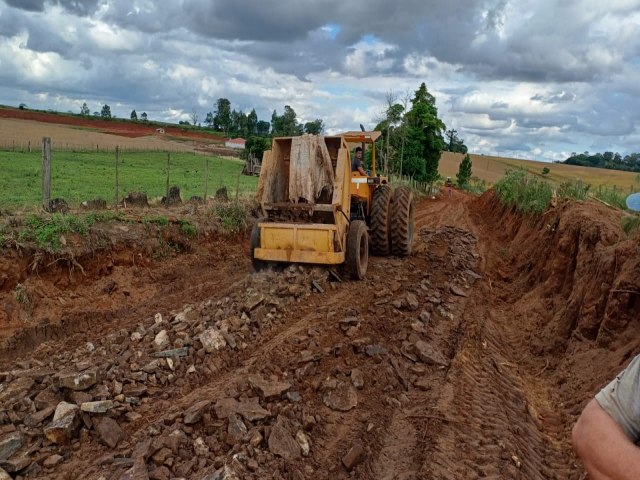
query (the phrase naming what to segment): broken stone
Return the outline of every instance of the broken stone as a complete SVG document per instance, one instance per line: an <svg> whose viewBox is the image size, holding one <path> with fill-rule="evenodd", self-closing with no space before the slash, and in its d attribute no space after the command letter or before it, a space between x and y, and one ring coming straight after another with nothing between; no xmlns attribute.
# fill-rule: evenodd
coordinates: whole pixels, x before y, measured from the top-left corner
<svg viewBox="0 0 640 480"><path fill-rule="evenodd" d="M201 437L198 437L194 442L194 451L197 456L202 457L208 457L210 453L210 450L208 446L205 442Z"/></svg>
<svg viewBox="0 0 640 480"><path fill-rule="evenodd" d="M270 416L272 414L268 411L261 407L258 401L258 398L254 397L239 403L237 407L236 412L240 415L245 419L251 422L262 420Z"/></svg>
<svg viewBox="0 0 640 480"><path fill-rule="evenodd" d="M301 448L297 441L293 437L286 428L286 423L280 416L276 423L272 428L269 436L268 443L269 450L274 454L290 461L298 459L301 455Z"/></svg>
<svg viewBox="0 0 640 480"><path fill-rule="evenodd" d="M406 298L407 308L412 311L416 311L419 307L419 303L417 298L415 294L411 293L407 293Z"/></svg>
<svg viewBox="0 0 640 480"><path fill-rule="evenodd" d="M249 444L254 448L256 448L262 443L263 437L257 429L254 429L250 432L249 437Z"/></svg>
<svg viewBox="0 0 640 480"><path fill-rule="evenodd" d="M163 446L168 448L175 454L177 454L180 447L188 442L188 438L186 434L180 429L176 429L167 436L163 438L162 442Z"/></svg>
<svg viewBox="0 0 640 480"><path fill-rule="evenodd" d="M444 356L440 353L435 350L431 345L421 340L420 340L415 343L414 348L415 353L421 361L427 364L432 365L443 366L447 366L448 362Z"/></svg>
<svg viewBox="0 0 640 480"><path fill-rule="evenodd" d="M139 342L142 340L143 336L144 335L140 332L136 331L130 335L130 340L133 342Z"/></svg>
<svg viewBox="0 0 640 480"><path fill-rule="evenodd" d="M248 383L260 396L264 400L268 401L279 398L291 388L291 384L285 382L264 380L263 378L257 375L250 375L248 378Z"/></svg>
<svg viewBox="0 0 640 480"><path fill-rule="evenodd" d="M24 456L20 456L22 457L14 458L9 460L3 461L1 467L9 473L16 473L20 472L24 470L32 464L32 460L28 457Z"/></svg>
<svg viewBox="0 0 640 480"><path fill-rule="evenodd" d="M108 417L100 419L100 420L95 427L100 439L103 443L111 448L115 448L120 441L126 438L126 434L115 420Z"/></svg>
<svg viewBox="0 0 640 480"><path fill-rule="evenodd" d="M60 402L56 408L52 423L44 429L44 434L51 442L62 445L67 444L75 437L80 425L79 406L64 402Z"/></svg>
<svg viewBox="0 0 640 480"><path fill-rule="evenodd" d="M343 458L342 462L346 469L350 472L358 465L364 461L366 453L363 447L359 444L355 444Z"/></svg>
<svg viewBox="0 0 640 480"><path fill-rule="evenodd" d="M420 313L420 321L421 321L426 325L430 321L431 315L428 311L424 310Z"/></svg>
<svg viewBox="0 0 640 480"><path fill-rule="evenodd" d="M105 401L86 402L82 403L80 407L82 411L90 413L104 413L113 408L115 404L110 400L103 400Z"/></svg>
<svg viewBox="0 0 640 480"><path fill-rule="evenodd" d="M12 480L12 479L9 475L4 469L0 468L0 480Z"/></svg>
<svg viewBox="0 0 640 480"><path fill-rule="evenodd" d="M255 294L248 298L244 305L244 310L250 312L256 308L262 303L264 302L264 296L257 294Z"/></svg>
<svg viewBox="0 0 640 480"><path fill-rule="evenodd" d="M39 393L34 399L34 402L37 409L40 410L50 407L53 407L54 409L61 400L60 396L54 392L53 392L51 388L47 388Z"/></svg>
<svg viewBox="0 0 640 480"><path fill-rule="evenodd" d="M6 460L22 447L23 443L22 435L18 432L14 432L4 437L0 437L0 461Z"/></svg>
<svg viewBox="0 0 640 480"><path fill-rule="evenodd" d="M25 425L29 427L35 427L39 425L49 417L55 412L55 406L48 406L48 407L27 416L24 421Z"/></svg>
<svg viewBox="0 0 640 480"><path fill-rule="evenodd" d="M45 459L43 462L43 466L46 468L52 468L56 466L61 463L64 459L65 458L61 456L56 454L53 454Z"/></svg>
<svg viewBox="0 0 640 480"><path fill-rule="evenodd" d="M60 387L67 388L76 391L82 391L90 388L100 380L99 372L97 368L93 368L82 372L60 373L59 378Z"/></svg>
<svg viewBox="0 0 640 480"><path fill-rule="evenodd" d="M29 391L35 382L33 378L23 377L24 378L19 378L13 381L7 386L3 385L4 388L0 390L0 405L5 405L23 397L25 393Z"/></svg>
<svg viewBox="0 0 640 480"><path fill-rule="evenodd" d="M241 419L237 414L231 414L228 418L228 422L227 435L228 433L227 443L230 445L241 442L248 432L247 428Z"/></svg>
<svg viewBox="0 0 640 480"><path fill-rule="evenodd" d="M358 389L362 389L364 386L364 376L362 372L358 369L352 369L351 374L351 379L353 386L357 388Z"/></svg>
<svg viewBox="0 0 640 480"><path fill-rule="evenodd" d="M301 449L302 454L305 458L309 455L310 451L310 445L308 437L302 431L298 431L295 438Z"/></svg>
<svg viewBox="0 0 640 480"><path fill-rule="evenodd" d="M451 286L450 289L451 293L457 296L464 297L468 297L468 294L465 292L460 288L456 286Z"/></svg>
<svg viewBox="0 0 640 480"><path fill-rule="evenodd" d="M226 346L226 342L221 332L214 328L209 328L200 334L199 338L204 348L206 353L211 353L220 350Z"/></svg>
<svg viewBox="0 0 640 480"><path fill-rule="evenodd" d="M188 347L184 347L180 348L172 349L153 353L152 356L158 358L184 357L188 356Z"/></svg>
<svg viewBox="0 0 640 480"><path fill-rule="evenodd" d="M211 402L205 400L198 402L185 411L184 417L184 421L185 425L189 425L194 424L200 421L205 413L211 407Z"/></svg>
<svg viewBox="0 0 640 480"><path fill-rule="evenodd" d="M425 391L427 391L431 389L431 380L425 377L417 379L414 383L414 386L420 390Z"/></svg>
<svg viewBox="0 0 640 480"><path fill-rule="evenodd" d="M337 388L326 392L323 398L323 402L325 405L333 410L344 412L348 411L357 406L358 402L357 392L352 386L340 383Z"/></svg>
<svg viewBox="0 0 640 480"><path fill-rule="evenodd" d="M226 419L230 415L237 412L238 407L239 403L235 398L224 398L217 401L214 408L217 418L222 419Z"/></svg>
<svg viewBox="0 0 640 480"><path fill-rule="evenodd" d="M365 348L365 352L368 356L372 357L378 355L385 355L388 353L388 349L385 347L381 345L375 344L377 345L367 345Z"/></svg>
<svg viewBox="0 0 640 480"><path fill-rule="evenodd" d="M157 351L161 351L166 349L170 344L170 340L168 334L166 330L162 330L154 337L154 347Z"/></svg>

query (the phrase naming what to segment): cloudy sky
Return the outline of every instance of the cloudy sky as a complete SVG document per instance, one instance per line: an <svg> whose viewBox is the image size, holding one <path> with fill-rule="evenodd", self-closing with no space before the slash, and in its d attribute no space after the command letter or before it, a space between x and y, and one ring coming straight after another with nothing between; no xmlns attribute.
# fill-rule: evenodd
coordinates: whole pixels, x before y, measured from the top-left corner
<svg viewBox="0 0 640 480"><path fill-rule="evenodd" d="M573 152L617 151L623 154L640 151L640 0L232 0L0 0L0 104L79 112L83 101L95 112L107 103L115 116L128 118L132 109L146 111L150 119L175 122L188 119L195 110L202 121L220 96L230 99L233 108L247 112L255 108L261 120L270 120L274 108L281 114L285 105L292 105L302 122L322 118L329 133L358 127L360 123L372 129L384 109L387 93L392 92L400 103L424 82L436 98L440 118L463 138L471 152L544 160L563 160Z"/></svg>

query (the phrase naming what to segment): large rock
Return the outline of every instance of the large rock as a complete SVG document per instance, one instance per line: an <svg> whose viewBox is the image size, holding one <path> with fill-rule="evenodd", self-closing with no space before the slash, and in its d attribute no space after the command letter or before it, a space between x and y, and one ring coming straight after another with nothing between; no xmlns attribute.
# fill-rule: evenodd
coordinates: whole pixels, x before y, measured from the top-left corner
<svg viewBox="0 0 640 480"><path fill-rule="evenodd" d="M257 398L251 398L246 400L239 403L237 407L237 413L247 420L251 422L262 420L272 415L271 413L260 406Z"/></svg>
<svg viewBox="0 0 640 480"><path fill-rule="evenodd" d="M248 432L246 426L243 422L241 418L236 414L232 414L228 416L227 441L228 445L233 445L242 441Z"/></svg>
<svg viewBox="0 0 640 480"><path fill-rule="evenodd" d="M331 389L326 392L323 398L323 402L327 407L337 411L346 412L357 406L358 400L357 392L353 386L342 383L341 382L335 389Z"/></svg>
<svg viewBox="0 0 640 480"><path fill-rule="evenodd" d="M13 432L0 438L0 461L6 460L22 447L23 443L22 435L18 432Z"/></svg>
<svg viewBox="0 0 640 480"><path fill-rule="evenodd" d="M161 351L166 349L170 344L170 339L166 330L162 330L154 337L154 347L157 351Z"/></svg>
<svg viewBox="0 0 640 480"><path fill-rule="evenodd" d="M85 412L92 413L104 413L113 408L115 404L110 400L105 400L103 401L95 401L85 402L81 404L81 410Z"/></svg>
<svg viewBox="0 0 640 480"><path fill-rule="evenodd" d="M215 405L214 408L217 418L222 419L226 419L230 415L237 412L239 403L235 398L224 398L218 400Z"/></svg>
<svg viewBox="0 0 640 480"><path fill-rule="evenodd" d="M268 401L280 398L285 393L291 388L291 384L287 382L266 380L258 375L250 375L248 378L248 383L260 396L264 400Z"/></svg>
<svg viewBox="0 0 640 480"><path fill-rule="evenodd" d="M12 479L9 475L4 469L0 468L0 480L12 480Z"/></svg>
<svg viewBox="0 0 640 480"><path fill-rule="evenodd" d="M347 454L343 457L342 462L346 469L350 471L363 461L364 461L366 454L365 450L360 444L356 444L351 448Z"/></svg>
<svg viewBox="0 0 640 480"><path fill-rule="evenodd" d="M31 414L26 417L24 421L25 425L31 427L35 427L39 425L52 415L54 414L55 410L55 406L48 406L43 409Z"/></svg>
<svg viewBox="0 0 640 480"><path fill-rule="evenodd" d="M189 425L194 424L200 421L205 413L207 412L211 405L211 402L204 400L199 402L198 402L185 411L184 417L184 421L185 425Z"/></svg>
<svg viewBox="0 0 640 480"><path fill-rule="evenodd" d="M24 397L35 383L34 378L23 377L15 380L8 384L4 389L0 390L0 405L4 405L10 403L15 400Z"/></svg>
<svg viewBox="0 0 640 480"><path fill-rule="evenodd" d="M62 445L70 443L71 439L75 437L80 427L80 410L78 406L64 402L60 402L56 409L53 420L44 430L44 434L51 442Z"/></svg>
<svg viewBox="0 0 640 480"><path fill-rule="evenodd" d="M436 351L433 346L421 340L420 340L415 343L414 348L415 353L421 361L429 365L443 366L447 366L449 363L445 357L441 353Z"/></svg>
<svg viewBox="0 0 640 480"><path fill-rule="evenodd" d="M101 441L108 446L114 449L120 441L126 438L126 434L115 420L109 417L105 417L99 421L95 427Z"/></svg>
<svg viewBox="0 0 640 480"><path fill-rule="evenodd" d="M224 337L221 332L214 328L209 328L200 334L199 338L205 350L205 352L210 353L220 350L226 346L226 341Z"/></svg>
<svg viewBox="0 0 640 480"><path fill-rule="evenodd" d="M301 448L298 442L294 438L287 428L287 423L280 416L276 423L272 428L269 436L268 443L269 450L275 455L277 455L289 461L295 460L301 457Z"/></svg>
<svg viewBox="0 0 640 480"><path fill-rule="evenodd" d="M80 372L68 372L59 374L59 382L60 386L66 388L77 391L87 390L97 383L100 379L100 373L97 367Z"/></svg>

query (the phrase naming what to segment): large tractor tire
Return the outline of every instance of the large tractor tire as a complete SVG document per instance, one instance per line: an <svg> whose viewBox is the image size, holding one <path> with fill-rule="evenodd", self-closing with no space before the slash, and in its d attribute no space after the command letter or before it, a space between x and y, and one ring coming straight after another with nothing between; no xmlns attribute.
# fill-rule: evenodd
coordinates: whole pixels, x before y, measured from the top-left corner
<svg viewBox="0 0 640 480"><path fill-rule="evenodd" d="M380 256L385 256L390 254L391 250L391 235L390 218L393 193L390 185L382 185L374 190L371 210L370 223L370 235L372 254Z"/></svg>
<svg viewBox="0 0 640 480"><path fill-rule="evenodd" d="M256 248L260 248L261 243L260 234L260 230L259 225L260 221L257 221L254 225L252 229L250 240L250 254L252 265L255 271L260 271L267 267L268 263L263 260L255 258L254 252Z"/></svg>
<svg viewBox="0 0 640 480"><path fill-rule="evenodd" d="M394 199L391 210L391 225L392 253L397 256L409 256L412 251L414 228L414 215L413 194L410 189L403 187L398 187L394 193Z"/></svg>
<svg viewBox="0 0 640 480"><path fill-rule="evenodd" d="M365 222L360 220L353 220L350 224L347 236L346 259L346 265L350 278L357 280L361 280L365 277L368 265L368 251L369 245L367 228Z"/></svg>

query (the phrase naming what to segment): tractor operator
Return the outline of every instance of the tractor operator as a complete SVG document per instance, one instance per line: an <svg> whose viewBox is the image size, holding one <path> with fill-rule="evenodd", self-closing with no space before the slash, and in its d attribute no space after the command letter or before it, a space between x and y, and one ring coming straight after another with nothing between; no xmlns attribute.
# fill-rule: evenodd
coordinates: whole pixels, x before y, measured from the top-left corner
<svg viewBox="0 0 640 480"><path fill-rule="evenodd" d="M362 176L368 176L364 169L364 163L362 159L363 151L361 147L356 147L354 156L352 160L352 172L358 171Z"/></svg>
<svg viewBox="0 0 640 480"><path fill-rule="evenodd" d="M582 460L592 480L628 480L640 478L640 448L636 445L640 439L640 355L637 355L631 362L614 380L605 387L587 404L572 431L572 438L575 451Z"/></svg>

